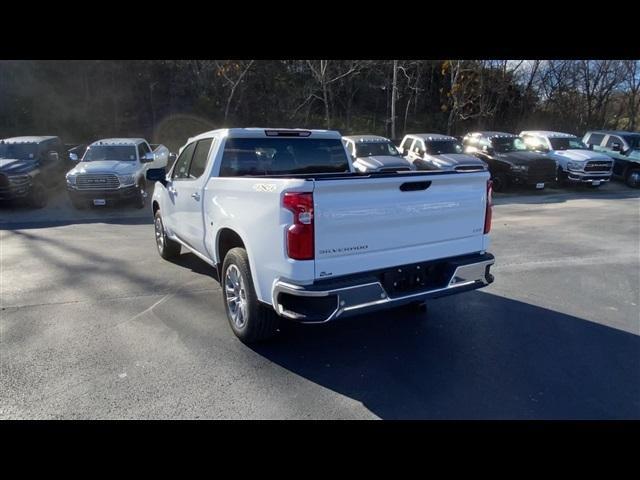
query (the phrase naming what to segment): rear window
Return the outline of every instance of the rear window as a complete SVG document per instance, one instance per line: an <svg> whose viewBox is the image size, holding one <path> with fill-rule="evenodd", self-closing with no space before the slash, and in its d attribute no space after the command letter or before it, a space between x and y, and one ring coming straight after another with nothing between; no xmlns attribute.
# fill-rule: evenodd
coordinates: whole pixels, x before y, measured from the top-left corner
<svg viewBox="0 0 640 480"><path fill-rule="evenodd" d="M341 139L277 138L231 138L226 141L221 166L220 177L238 176L304 174L325 173L342 173L350 171L347 157Z"/></svg>

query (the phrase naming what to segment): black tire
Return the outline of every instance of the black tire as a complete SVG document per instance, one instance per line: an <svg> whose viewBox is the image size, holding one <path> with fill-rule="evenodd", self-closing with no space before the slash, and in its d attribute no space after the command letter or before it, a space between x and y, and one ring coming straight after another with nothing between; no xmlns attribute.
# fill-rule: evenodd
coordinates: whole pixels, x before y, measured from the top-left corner
<svg viewBox="0 0 640 480"><path fill-rule="evenodd" d="M170 260L181 254L181 245L167 237L159 210L155 212L154 221L154 226L157 249L161 257L166 260Z"/></svg>
<svg viewBox="0 0 640 480"><path fill-rule="evenodd" d="M28 203L30 206L38 209L43 208L47 205L48 197L47 192L45 186L41 183L36 181L33 186L28 198Z"/></svg>
<svg viewBox="0 0 640 480"><path fill-rule="evenodd" d="M145 207L146 201L146 186L145 182L140 182L140 183L136 185L137 189L138 190L134 200L136 208L141 209Z"/></svg>
<svg viewBox="0 0 640 480"><path fill-rule="evenodd" d="M563 187L567 186L568 182L567 175L560 167L558 167L557 174L556 185L559 187Z"/></svg>
<svg viewBox="0 0 640 480"><path fill-rule="evenodd" d="M271 338L278 332L279 318L271 308L265 306L259 302L254 288L248 258L244 248L233 248L225 255L221 275L222 295L229 324L235 335L244 343L249 344L264 341ZM237 299L234 306L233 298Z"/></svg>
<svg viewBox="0 0 640 480"><path fill-rule="evenodd" d="M626 185L632 188L640 188L640 169L631 169L626 173L625 180Z"/></svg>
<svg viewBox="0 0 640 480"><path fill-rule="evenodd" d="M505 173L496 173L492 179L492 187L493 191L498 192L503 192L508 188L509 184L509 180Z"/></svg>

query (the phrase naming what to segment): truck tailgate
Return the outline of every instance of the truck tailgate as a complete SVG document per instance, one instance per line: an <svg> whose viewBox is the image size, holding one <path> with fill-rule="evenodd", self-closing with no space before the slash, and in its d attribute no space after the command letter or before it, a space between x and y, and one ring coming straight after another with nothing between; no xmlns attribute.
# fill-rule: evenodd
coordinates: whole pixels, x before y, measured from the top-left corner
<svg viewBox="0 0 640 480"><path fill-rule="evenodd" d="M315 279L325 278L466 254L483 250L483 238L488 172L421 175L404 175L326 180L316 180L314 185L315 233Z"/></svg>

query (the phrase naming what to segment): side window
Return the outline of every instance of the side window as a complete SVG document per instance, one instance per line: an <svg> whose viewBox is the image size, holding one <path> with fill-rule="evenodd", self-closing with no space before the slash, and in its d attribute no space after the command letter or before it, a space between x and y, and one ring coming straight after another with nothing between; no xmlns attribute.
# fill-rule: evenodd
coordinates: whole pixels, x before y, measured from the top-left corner
<svg viewBox="0 0 640 480"><path fill-rule="evenodd" d="M202 176L206 168L210 149L214 138L209 138L197 142L189 170L189 178L196 179Z"/></svg>
<svg viewBox="0 0 640 480"><path fill-rule="evenodd" d="M150 152L149 148L147 147L146 143L141 143L143 144L138 145L138 152L139 158L142 158L145 154Z"/></svg>
<svg viewBox="0 0 640 480"><path fill-rule="evenodd" d="M609 136L607 141L606 143L606 147L608 148L612 148L613 144L616 143L617 143L622 146L623 145L622 141L619 137L615 136Z"/></svg>
<svg viewBox="0 0 640 480"><path fill-rule="evenodd" d="M417 155L421 156L425 154L425 150L423 141L417 140L416 140L413 146L413 152Z"/></svg>
<svg viewBox="0 0 640 480"><path fill-rule="evenodd" d="M401 146L401 150L403 154L407 154L410 150L414 139L409 137L406 137Z"/></svg>
<svg viewBox="0 0 640 480"><path fill-rule="evenodd" d="M184 149L176 161L173 169L171 178L174 180L178 179L182 179L189 178L188 175L191 159L196 145L195 141L184 148Z"/></svg>
<svg viewBox="0 0 640 480"><path fill-rule="evenodd" d="M604 138L603 134L596 133L592 133L589 137L587 141L588 144L592 144L596 146L600 146Z"/></svg>

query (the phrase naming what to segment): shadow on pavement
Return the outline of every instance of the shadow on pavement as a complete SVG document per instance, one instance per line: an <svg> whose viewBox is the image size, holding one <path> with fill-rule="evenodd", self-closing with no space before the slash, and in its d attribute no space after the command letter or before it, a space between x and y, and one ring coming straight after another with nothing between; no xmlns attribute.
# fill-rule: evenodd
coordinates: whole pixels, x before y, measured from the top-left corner
<svg viewBox="0 0 640 480"><path fill-rule="evenodd" d="M125 202L97 207L91 207L81 210L75 209L68 198L66 190L50 190L50 198L47 206L41 209L35 209L20 201L0 201L0 230L40 228L78 224L99 223L133 225L154 223L150 205L153 190L148 191L147 204L144 209L138 209L130 202Z"/></svg>
<svg viewBox="0 0 640 480"><path fill-rule="evenodd" d="M189 269L195 273L212 277L216 281L218 281L217 270L213 267L192 253L184 251L187 250L183 248L183 253L174 259L170 260L173 264Z"/></svg>
<svg viewBox="0 0 640 480"><path fill-rule="evenodd" d="M563 203L570 200L583 199L595 199L612 200L630 198L640 198L640 189L634 189L620 183L612 182L596 188L585 185L571 185L564 187L549 186L543 190L536 190L532 188L516 187L512 187L505 192L495 193L493 199L495 205L512 204L538 204Z"/></svg>
<svg viewBox="0 0 640 480"><path fill-rule="evenodd" d="M433 301L426 315L403 308L321 326L290 325L283 336L274 343L256 346L254 350L275 363L308 380L361 402L374 414L386 419L640 419L640 337L558 312L479 291Z"/></svg>

